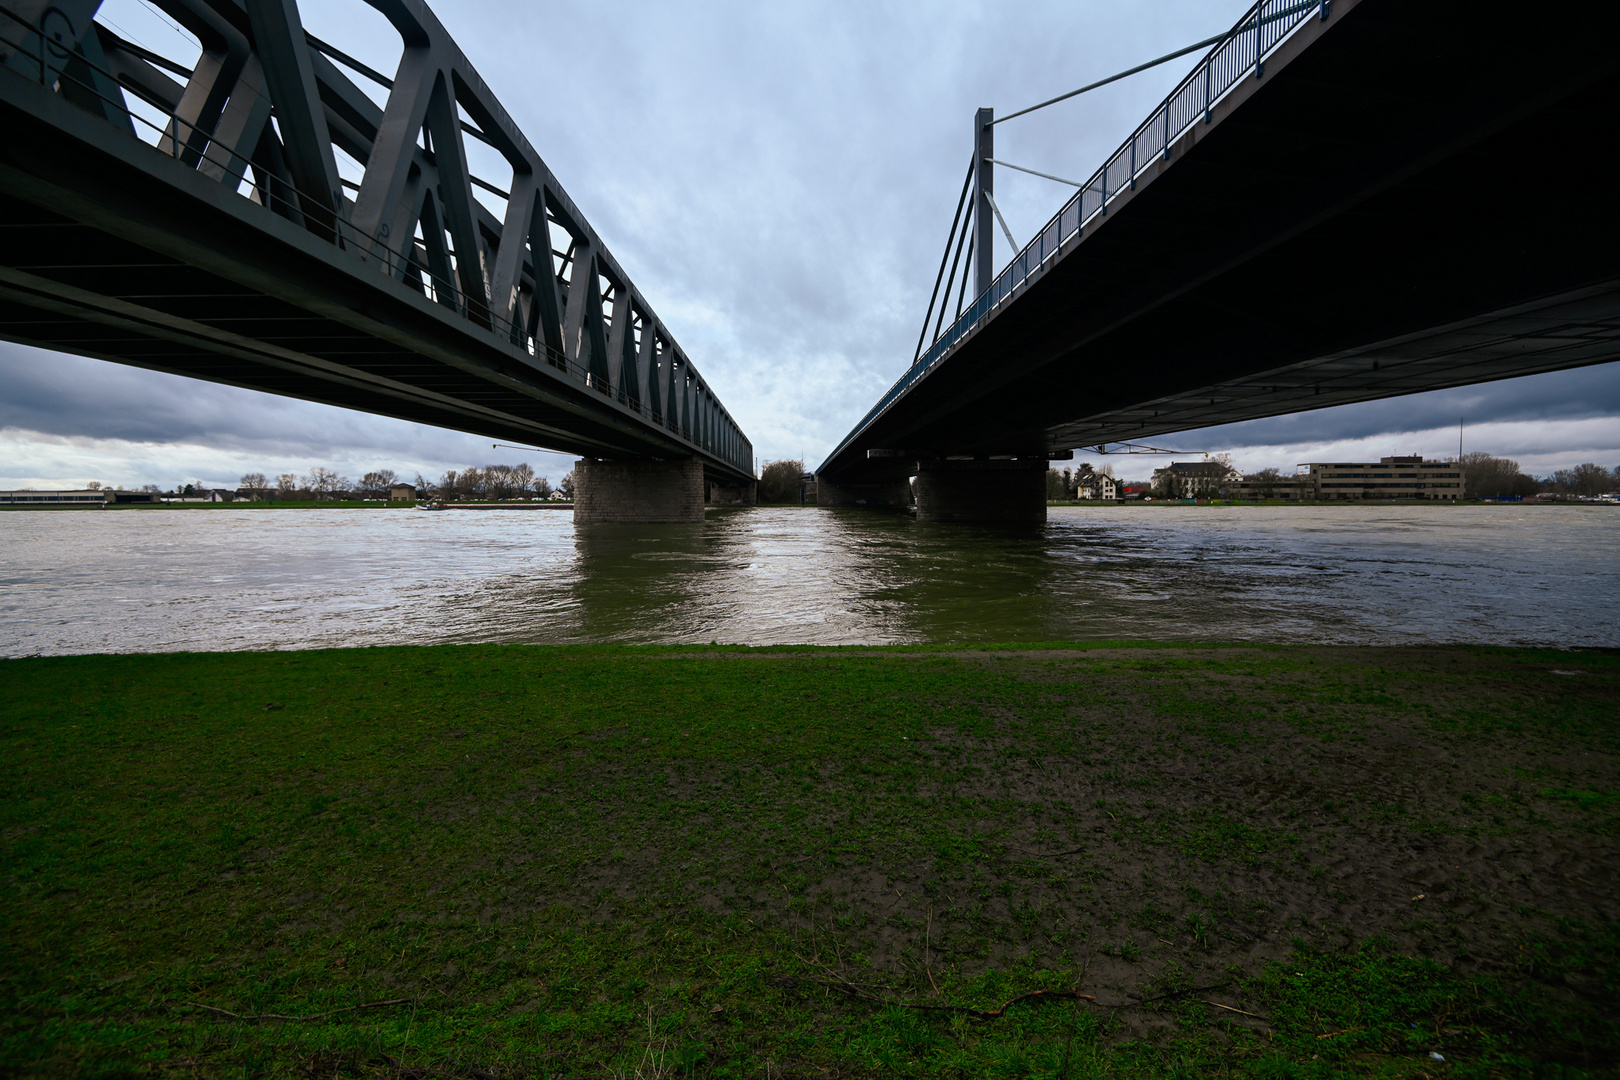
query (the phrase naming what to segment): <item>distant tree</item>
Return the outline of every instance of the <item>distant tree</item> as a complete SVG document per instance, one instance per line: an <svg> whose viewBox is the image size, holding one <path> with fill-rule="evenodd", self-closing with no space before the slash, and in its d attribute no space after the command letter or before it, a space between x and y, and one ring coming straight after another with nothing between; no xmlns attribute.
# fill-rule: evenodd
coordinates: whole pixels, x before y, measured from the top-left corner
<svg viewBox="0 0 1620 1080"><path fill-rule="evenodd" d="M1569 469L1558 470L1546 479L1548 486L1562 494L1590 497L1603 494L1610 490L1614 480L1609 471L1596 463L1588 462Z"/></svg>
<svg viewBox="0 0 1620 1080"><path fill-rule="evenodd" d="M1261 498L1269 498L1274 496L1278 487L1282 482L1283 478L1279 470L1273 467L1269 467L1246 475L1242 478L1253 486L1253 493Z"/></svg>
<svg viewBox="0 0 1620 1080"><path fill-rule="evenodd" d="M551 498L553 494L553 489L547 477L538 477L532 482L531 489L536 499L546 500Z"/></svg>
<svg viewBox="0 0 1620 1080"><path fill-rule="evenodd" d="M524 463L515 466L502 464L490 465L481 470L471 469L463 476L475 474L481 478L482 489L480 493L484 498L499 499L510 499L528 496L534 478L532 468Z"/></svg>
<svg viewBox="0 0 1620 1080"><path fill-rule="evenodd" d="M363 474L359 484L359 488L362 494L371 497L386 497L396 480L396 475L393 470L382 469Z"/></svg>
<svg viewBox="0 0 1620 1080"><path fill-rule="evenodd" d="M181 496L191 496L195 494L196 490L193 484L187 482L183 487L181 491Z"/></svg>
<svg viewBox="0 0 1620 1080"><path fill-rule="evenodd" d="M249 497L255 501L262 499L269 486L264 473L250 472L240 478L239 487L249 493Z"/></svg>
<svg viewBox="0 0 1620 1080"><path fill-rule="evenodd" d="M305 477L304 484L318 499L329 499L337 492L347 489L349 482L333 470L322 467L316 467Z"/></svg>
<svg viewBox="0 0 1620 1080"><path fill-rule="evenodd" d="M441 477L434 487L437 498L441 501L448 502L457 500L460 494L459 490L460 476L458 470L447 470Z"/></svg>
<svg viewBox="0 0 1620 1080"><path fill-rule="evenodd" d="M565 501L573 501L576 496L575 473L571 469L561 480L557 488L557 492Z"/></svg>
<svg viewBox="0 0 1620 1080"><path fill-rule="evenodd" d="M162 490L159 485L149 483L142 486L139 490L145 493L154 494L159 494Z"/></svg>
<svg viewBox="0 0 1620 1080"><path fill-rule="evenodd" d="M1516 461L1479 452L1465 454L1461 460L1464 483L1464 497L1471 498L1532 495L1538 491L1540 486L1534 479L1523 474Z"/></svg>
<svg viewBox="0 0 1620 1080"><path fill-rule="evenodd" d="M86 485L86 490L100 490L102 484L98 481L89 481Z"/></svg>
<svg viewBox="0 0 1620 1080"><path fill-rule="evenodd" d="M1045 477L1046 495L1047 500L1057 500L1066 497L1067 482L1069 478L1066 474L1067 470L1060 472L1056 469L1049 467Z"/></svg>
<svg viewBox="0 0 1620 1080"><path fill-rule="evenodd" d="M796 459L782 459L767 462L763 468L756 485L757 501L761 503L798 503L800 494L801 478L804 471L803 461Z"/></svg>
<svg viewBox="0 0 1620 1080"><path fill-rule="evenodd" d="M294 498L301 486L297 475L289 472L280 474L276 482L278 497L284 500Z"/></svg>

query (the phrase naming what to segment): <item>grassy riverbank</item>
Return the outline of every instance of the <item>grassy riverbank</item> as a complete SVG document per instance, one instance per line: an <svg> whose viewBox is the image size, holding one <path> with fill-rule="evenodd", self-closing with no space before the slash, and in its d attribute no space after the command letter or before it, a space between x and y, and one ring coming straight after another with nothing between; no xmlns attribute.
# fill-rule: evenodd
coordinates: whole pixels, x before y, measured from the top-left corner
<svg viewBox="0 0 1620 1080"><path fill-rule="evenodd" d="M451 647L276 653L49 658L5 661L0 839L8 901L0 909L0 1073L28 1075L751 1076L1613 1075L1620 994L1620 656L1523 650L1086 646L989 650Z"/></svg>

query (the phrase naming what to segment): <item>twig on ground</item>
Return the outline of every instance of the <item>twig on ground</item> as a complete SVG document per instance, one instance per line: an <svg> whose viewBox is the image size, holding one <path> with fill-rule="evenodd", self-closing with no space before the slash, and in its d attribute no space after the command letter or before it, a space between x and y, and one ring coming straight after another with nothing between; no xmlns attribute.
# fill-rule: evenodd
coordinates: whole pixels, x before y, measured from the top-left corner
<svg viewBox="0 0 1620 1080"><path fill-rule="evenodd" d="M800 960L825 971L838 981L810 980L864 1000L887 1006L923 1011L938 1011L962 1013L978 1019L994 1019L1002 1017L1011 1006L1028 1000L1051 999L1085 1000L1095 1003L1095 998L1074 988L1036 990L1014 997L993 1010L984 1010L968 1006L914 1003L889 1000L868 994L833 970L818 962L799 956Z"/></svg>
<svg viewBox="0 0 1620 1080"><path fill-rule="evenodd" d="M1320 1039L1324 1039L1340 1035L1354 1033L1363 1029L1355 1028L1353 1029L1346 1029L1317 1035L1316 1038Z"/></svg>
<svg viewBox="0 0 1620 1080"><path fill-rule="evenodd" d="M1230 983L1224 982L1219 984L1213 984L1205 986L1191 987L1152 997L1134 1000L1124 1005L1108 1005L1104 1007L1112 1008L1130 1008L1154 1002L1166 1000L1201 992L1205 992L1226 987Z"/></svg>
<svg viewBox="0 0 1620 1080"><path fill-rule="evenodd" d="M1224 1010L1260 1019L1269 1023L1269 1019L1261 1015L1224 1005L1207 999L1203 999L1205 1003Z"/></svg>
<svg viewBox="0 0 1620 1080"><path fill-rule="evenodd" d="M307 1016L297 1016L278 1014L239 1014L212 1006L186 1001L180 1003L181 1005L213 1012L236 1020L245 1021L274 1020L300 1022L308 1022L352 1011L416 1003L416 998L401 998L367 1003L342 1008Z"/></svg>
<svg viewBox="0 0 1620 1080"><path fill-rule="evenodd" d="M928 910L928 917L927 930L925 934L925 971L936 996L942 995L932 974L930 960L931 932L931 906Z"/></svg>

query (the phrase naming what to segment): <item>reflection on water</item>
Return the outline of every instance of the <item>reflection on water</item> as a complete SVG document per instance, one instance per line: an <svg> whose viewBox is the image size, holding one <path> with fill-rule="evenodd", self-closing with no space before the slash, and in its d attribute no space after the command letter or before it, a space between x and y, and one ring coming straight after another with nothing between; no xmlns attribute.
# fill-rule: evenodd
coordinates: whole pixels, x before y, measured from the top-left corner
<svg viewBox="0 0 1620 1080"><path fill-rule="evenodd" d="M1620 646L1620 513L1604 507L1055 507L1045 528L1015 529L915 523L910 517L864 510L770 509L712 511L704 525L575 527L566 511L420 513L413 510L242 510L15 513L0 515L0 654L303 647L454 641L840 643L1150 638L1339 642L1455 641Z"/></svg>

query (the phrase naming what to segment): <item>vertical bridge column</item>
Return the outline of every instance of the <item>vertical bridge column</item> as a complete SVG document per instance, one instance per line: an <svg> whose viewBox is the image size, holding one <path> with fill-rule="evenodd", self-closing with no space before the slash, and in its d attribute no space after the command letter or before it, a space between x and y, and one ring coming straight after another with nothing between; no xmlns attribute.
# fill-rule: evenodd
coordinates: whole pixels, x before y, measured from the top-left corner
<svg viewBox="0 0 1620 1080"><path fill-rule="evenodd" d="M822 506L858 506L900 508L910 507L912 501L910 484L906 479L860 484L836 484L817 474L815 480L816 504Z"/></svg>
<svg viewBox="0 0 1620 1080"><path fill-rule="evenodd" d="M575 487L574 518L575 524L616 523L701 523L704 519L704 472L702 463L696 459L662 460L641 459L619 460L582 459L575 462L574 475Z"/></svg>
<svg viewBox="0 0 1620 1080"><path fill-rule="evenodd" d="M748 481L726 482L717 481L710 484L710 504L722 506L757 506L757 481Z"/></svg>
<svg viewBox="0 0 1620 1080"><path fill-rule="evenodd" d="M983 522L1044 523L1047 515L1046 490L1047 459L999 460L925 460L919 462L916 482L917 520L939 522Z"/></svg>

